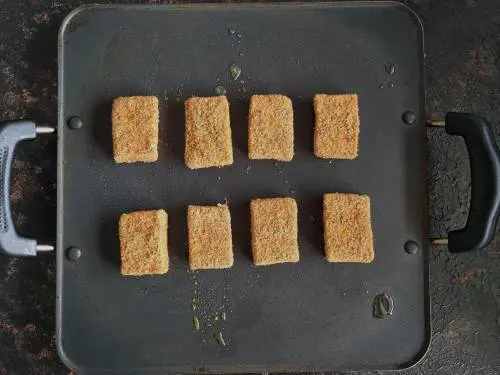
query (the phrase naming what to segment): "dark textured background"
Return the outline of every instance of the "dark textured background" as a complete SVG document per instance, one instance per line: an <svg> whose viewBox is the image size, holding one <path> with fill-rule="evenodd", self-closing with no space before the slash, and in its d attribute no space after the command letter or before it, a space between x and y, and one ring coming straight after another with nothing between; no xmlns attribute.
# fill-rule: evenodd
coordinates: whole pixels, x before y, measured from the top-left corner
<svg viewBox="0 0 500 375"><path fill-rule="evenodd" d="M414 0L406 1L420 16L424 24L426 51L427 111L430 118L441 119L448 110L476 112L489 119L496 135L500 137L500 0ZM445 247L433 247L430 256L433 339L428 353L423 361L403 374L500 374L500 235L483 252L450 256ZM55 125L57 121L57 31L62 20L68 11L88 1L0 0L0 120L31 118L41 125ZM36 258L27 259L0 257L0 374L70 374L58 358L55 346L55 254L42 254ZM14 163L11 198L13 205L15 222L19 232L35 237L41 242L53 242L55 238L56 188L56 137L47 136L18 146ZM461 139L447 137L441 129L428 129L430 236L444 236L448 230L464 226L470 195L470 174L466 148Z"/></svg>

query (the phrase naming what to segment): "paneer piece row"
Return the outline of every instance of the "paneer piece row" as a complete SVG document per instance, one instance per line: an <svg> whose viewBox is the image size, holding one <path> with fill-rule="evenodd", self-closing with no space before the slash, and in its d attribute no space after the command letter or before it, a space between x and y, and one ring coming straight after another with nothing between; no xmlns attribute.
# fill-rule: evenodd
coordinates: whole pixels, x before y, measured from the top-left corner
<svg viewBox="0 0 500 375"><path fill-rule="evenodd" d="M324 246L325 256L328 262L371 263L374 258L369 196L364 195L333 193L323 195ZM252 251L254 264L260 266L299 261L298 232L298 213L296 201L291 198L254 199L250 202ZM134 212L121 215L119 222L119 234L121 258L121 274L126 275L140 275L165 274L170 266L167 246L168 218L164 210ZM230 268L233 264L233 249L230 212L228 206L220 204L216 206L189 206L187 214L189 256L190 270Z"/></svg>
<svg viewBox="0 0 500 375"><path fill-rule="evenodd" d="M185 164L192 169L227 166L233 164L233 151L231 135L229 103L224 95L214 97L193 97L185 101ZM117 163L152 162L158 160L158 134L159 112L158 99L153 96L134 96L132 97L119 97L114 100L112 110L112 133L114 158ZM248 154L250 159L271 159L281 161L291 161L294 155L294 133L292 100L282 95L252 95L250 102L248 121ZM356 94L329 95L325 94L317 94L313 99L315 115L314 146L314 154L320 158L353 159L357 157L360 126L358 110L358 98Z"/></svg>

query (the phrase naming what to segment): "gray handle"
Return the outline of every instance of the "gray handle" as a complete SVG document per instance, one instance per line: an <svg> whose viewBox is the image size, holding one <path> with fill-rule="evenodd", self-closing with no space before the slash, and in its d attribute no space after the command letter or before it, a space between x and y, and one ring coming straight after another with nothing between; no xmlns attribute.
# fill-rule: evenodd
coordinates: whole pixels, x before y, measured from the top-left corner
<svg viewBox="0 0 500 375"><path fill-rule="evenodd" d="M16 144L20 141L28 139L32 139L36 137L36 125L30 121L11 121L3 124L0 129L0 181L2 188L0 199L0 250L9 255L16 256L34 256L37 252L36 250L37 244L36 240L22 237L18 235L13 224L10 203L10 174L13 157Z"/></svg>

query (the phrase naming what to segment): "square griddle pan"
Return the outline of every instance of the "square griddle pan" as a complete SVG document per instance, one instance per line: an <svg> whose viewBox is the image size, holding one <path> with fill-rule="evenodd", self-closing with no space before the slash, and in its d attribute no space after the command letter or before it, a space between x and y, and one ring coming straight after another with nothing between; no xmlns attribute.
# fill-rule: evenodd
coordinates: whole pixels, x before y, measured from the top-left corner
<svg viewBox="0 0 500 375"><path fill-rule="evenodd" d="M116 374L182 372L233 373L237 372L393 369L409 367L422 357L430 341L427 241L426 137L423 34L418 17L404 5L393 2L153 6L93 6L80 8L68 15L61 28L59 42L58 211L57 248L58 274L57 299L57 342L61 358L71 369L84 374ZM325 261L322 246L322 196L330 192L362 193L371 196L375 259L372 264L330 264ZM218 86L225 89L230 103L235 164L225 168L189 170L184 163L184 100L192 96L213 96ZM252 198L293 196L298 202L300 263L255 268L251 260L249 203ZM168 210L170 269L166 275L147 277L123 277L120 273L118 219L123 212L162 208ZM110 113L113 97L131 95L156 95L160 102L160 130L159 159L156 163L115 165L112 155ZM312 97L317 93L358 93L361 124L358 159L352 160L321 160L312 155L313 122ZM294 104L295 158L289 163L249 159L247 155L247 115L251 94L281 93L290 97ZM189 204L211 205L227 201L231 210L235 264L228 270L189 271L186 216ZM455 118L447 130L468 137L469 150L487 150L472 157L473 185L470 219L464 233L450 233L450 250L459 247L451 235L473 238L495 225L498 201L492 181L499 178L496 145L472 141L493 139L470 114L465 120L477 122L474 135L464 128L464 117ZM36 242L19 238L13 229L7 195L2 204L0 246L12 254L33 255ZM12 146L21 138L34 138L35 124L24 121L2 130L2 169L8 177ZM494 188L475 192L478 177ZM240 77L234 80L229 69L234 64L242 68ZM193 329L193 317L198 319L200 331Z"/></svg>
<svg viewBox="0 0 500 375"><path fill-rule="evenodd" d="M61 124L76 115L84 122L78 131L60 126L60 180L58 340L62 357L69 367L92 374L109 369L118 373L151 370L178 372L238 372L378 368L396 368L411 364L425 352L429 339L429 304L426 247L411 257L403 249L408 239L424 245L427 239L426 130L424 111L423 39L420 21L407 7L394 3L332 4L282 5L103 6L80 8L68 16L60 31ZM375 260L372 264L327 264L322 249L322 195L328 192L365 193L371 197ZM189 170L184 163L184 100L192 96L213 96L217 86L225 87L230 104L235 162L231 167ZM166 276L124 278L119 271L118 217L125 211L165 208L169 214L170 270ZM293 196L298 202L300 263L257 268L251 264L249 205L251 198ZM160 128L159 161L151 164L116 165L112 159L110 113L112 98L129 95L156 95L160 101ZM316 159L312 149L313 123L312 96L317 93L358 93L361 124L359 156L355 161L332 161ZM294 103L295 157L291 163L249 160L247 153L247 115L251 94L279 93L289 96ZM189 272L186 215L189 204L211 205L227 201L231 209L235 262L229 270ZM394 313L388 319L373 318L373 298L383 292L394 300ZM83 256L76 262L66 260L63 252L70 247L80 247ZM400 114L411 109L420 121L410 127L402 122ZM235 81L229 69L232 63L242 68L241 76ZM193 331L193 316L199 319L201 331ZM213 336L222 333L226 346L219 345ZM388 63L396 67L393 75L386 73Z"/></svg>

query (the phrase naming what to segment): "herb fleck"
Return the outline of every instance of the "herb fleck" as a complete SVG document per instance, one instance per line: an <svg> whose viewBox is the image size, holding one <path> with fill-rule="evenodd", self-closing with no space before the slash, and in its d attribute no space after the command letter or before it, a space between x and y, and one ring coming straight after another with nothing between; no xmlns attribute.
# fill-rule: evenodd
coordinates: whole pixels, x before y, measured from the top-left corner
<svg viewBox="0 0 500 375"><path fill-rule="evenodd" d="M215 93L220 96L225 95L226 95L226 90L225 88L221 86L217 86L215 89Z"/></svg>
<svg viewBox="0 0 500 375"><path fill-rule="evenodd" d="M193 328L197 331L201 330L200 329L200 324L198 319L195 315L193 318Z"/></svg>
<svg viewBox="0 0 500 375"><path fill-rule="evenodd" d="M222 333L220 331L216 331L215 333L214 331L214 337L218 344L222 346L226 346L226 344L223 337Z"/></svg>
<svg viewBox="0 0 500 375"><path fill-rule="evenodd" d="M230 67L230 71L231 75L234 80L237 80L241 74L242 70L240 69L242 68L235 64L232 64Z"/></svg>

